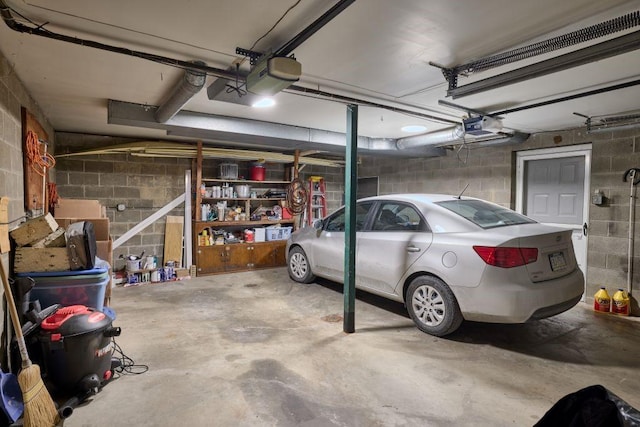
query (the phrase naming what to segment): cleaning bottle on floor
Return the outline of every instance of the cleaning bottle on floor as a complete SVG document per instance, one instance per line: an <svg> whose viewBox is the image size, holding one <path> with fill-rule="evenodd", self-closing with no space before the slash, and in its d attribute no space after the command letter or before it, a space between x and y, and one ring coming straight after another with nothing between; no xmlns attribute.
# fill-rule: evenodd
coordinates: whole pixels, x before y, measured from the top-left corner
<svg viewBox="0 0 640 427"><path fill-rule="evenodd" d="M613 314L628 316L630 309L630 301L629 297L627 293L624 289L619 288L614 294L612 301L611 310Z"/></svg>
<svg viewBox="0 0 640 427"><path fill-rule="evenodd" d="M604 286L598 290L594 296L594 310L597 312L610 312L611 298L606 290Z"/></svg>

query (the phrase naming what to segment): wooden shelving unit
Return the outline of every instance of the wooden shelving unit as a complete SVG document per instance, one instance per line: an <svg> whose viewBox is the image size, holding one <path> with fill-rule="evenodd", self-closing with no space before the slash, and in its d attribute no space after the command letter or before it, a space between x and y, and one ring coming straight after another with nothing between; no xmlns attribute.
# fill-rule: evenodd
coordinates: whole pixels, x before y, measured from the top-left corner
<svg viewBox="0 0 640 427"><path fill-rule="evenodd" d="M218 184L240 184L249 185L261 195L269 189L285 189L291 181L279 180L271 180L259 181L240 179L226 179L202 177L202 159L200 153L197 159L195 183L196 189L194 220L192 229L193 233L193 246L194 261L198 275L206 275L269 268L287 265L285 253L286 240L276 240L260 242L246 242L215 244L202 244L200 237L203 231L222 230L239 234L244 230L276 225L293 226L295 219L268 220L270 219L253 220L224 221L218 220L208 221L201 219L201 203L208 203L214 206L217 202L226 201L229 207L234 205L242 207L246 217L249 218L254 209L261 205L268 208L278 204L284 199L280 197L257 197L253 198L231 197L204 197L200 191L201 185L205 183L205 188Z"/></svg>

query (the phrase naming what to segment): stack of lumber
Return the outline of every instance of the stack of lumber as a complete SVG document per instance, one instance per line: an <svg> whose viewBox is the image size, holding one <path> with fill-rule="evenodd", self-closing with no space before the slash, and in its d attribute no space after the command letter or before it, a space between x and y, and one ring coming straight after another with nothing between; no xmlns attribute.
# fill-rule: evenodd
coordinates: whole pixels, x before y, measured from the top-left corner
<svg viewBox="0 0 640 427"><path fill-rule="evenodd" d="M29 220L10 232L11 236L15 242L17 247L15 255L14 269L15 273L58 271L70 270L69 261L65 238L65 229L60 226L50 213Z"/></svg>

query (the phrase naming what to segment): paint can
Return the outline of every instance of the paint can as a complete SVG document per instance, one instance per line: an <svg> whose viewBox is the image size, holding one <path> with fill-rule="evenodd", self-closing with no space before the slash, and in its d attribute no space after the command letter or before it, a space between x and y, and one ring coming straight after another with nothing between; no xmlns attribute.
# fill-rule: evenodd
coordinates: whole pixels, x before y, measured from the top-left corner
<svg viewBox="0 0 640 427"><path fill-rule="evenodd" d="M160 278L160 272L157 270L155 270L151 272L151 282L156 283L161 281Z"/></svg>
<svg viewBox="0 0 640 427"><path fill-rule="evenodd" d="M139 260L127 260L126 263L126 270L131 272L132 271L137 271L141 269L141 260L137 259Z"/></svg>

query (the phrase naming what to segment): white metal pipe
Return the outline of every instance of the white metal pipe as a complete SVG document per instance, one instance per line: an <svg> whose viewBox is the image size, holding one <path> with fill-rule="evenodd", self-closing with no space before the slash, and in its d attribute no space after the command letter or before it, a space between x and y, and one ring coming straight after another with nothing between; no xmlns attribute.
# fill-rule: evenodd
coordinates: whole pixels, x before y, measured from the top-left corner
<svg viewBox="0 0 640 427"><path fill-rule="evenodd" d="M627 176L630 182L630 196L629 219L628 249L628 262L627 285L627 292L631 293L632 289L633 267L635 222L635 184L634 184L636 169L631 169L628 176Z"/></svg>

